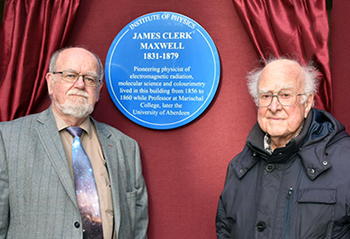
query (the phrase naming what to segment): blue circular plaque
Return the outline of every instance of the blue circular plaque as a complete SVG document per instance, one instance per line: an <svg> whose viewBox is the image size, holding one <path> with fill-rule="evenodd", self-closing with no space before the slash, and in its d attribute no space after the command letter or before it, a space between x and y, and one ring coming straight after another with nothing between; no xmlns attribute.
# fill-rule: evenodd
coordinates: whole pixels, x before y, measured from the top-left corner
<svg viewBox="0 0 350 239"><path fill-rule="evenodd" d="M220 75L220 63L217 50L210 36L198 23L183 15L171 12L154 12L140 17L128 24L115 38L109 49L105 66L107 88L114 103L125 116L137 124L154 129L170 129L182 126L197 118L208 106L215 95L218 86Z"/></svg>

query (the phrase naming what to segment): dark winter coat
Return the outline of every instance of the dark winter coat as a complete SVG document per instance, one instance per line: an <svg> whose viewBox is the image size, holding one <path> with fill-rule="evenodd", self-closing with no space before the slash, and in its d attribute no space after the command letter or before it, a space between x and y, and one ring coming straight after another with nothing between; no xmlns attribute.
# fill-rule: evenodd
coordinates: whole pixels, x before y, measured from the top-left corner
<svg viewBox="0 0 350 239"><path fill-rule="evenodd" d="M350 238L350 138L343 125L336 120L331 114L321 110L312 109L299 136L293 139L283 148L276 148L271 156L264 150L263 143L264 133L256 123L249 135L244 150L229 163L225 185L219 200L216 222L218 239L228 238L235 239L305 239Z"/></svg>

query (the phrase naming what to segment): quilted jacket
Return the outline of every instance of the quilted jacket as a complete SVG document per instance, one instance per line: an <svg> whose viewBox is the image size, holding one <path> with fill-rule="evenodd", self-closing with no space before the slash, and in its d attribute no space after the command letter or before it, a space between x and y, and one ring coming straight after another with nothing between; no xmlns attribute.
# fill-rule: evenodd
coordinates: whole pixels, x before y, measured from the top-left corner
<svg viewBox="0 0 350 239"><path fill-rule="evenodd" d="M312 109L305 121L304 127L300 135L290 141L285 147L275 149L271 155L264 150L263 143L264 133L256 123L248 137L243 151L234 158L229 164L224 188L220 196L216 220L217 238L247 239L320 239L337 238L341 239L350 238L350 138L343 125L336 120L332 115L322 110Z"/></svg>

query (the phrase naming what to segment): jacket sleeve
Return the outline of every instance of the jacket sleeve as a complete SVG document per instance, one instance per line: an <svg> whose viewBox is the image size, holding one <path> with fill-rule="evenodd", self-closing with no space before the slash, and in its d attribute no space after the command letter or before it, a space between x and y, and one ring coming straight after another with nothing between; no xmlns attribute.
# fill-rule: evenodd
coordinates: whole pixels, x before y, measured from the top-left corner
<svg viewBox="0 0 350 239"><path fill-rule="evenodd" d="M216 226L217 238L220 239L230 239L231 230L232 226L232 222L227 216L225 205L225 203L222 193L219 198L219 200L216 218ZM229 169L231 164L230 163L227 172L225 186L229 177L229 173L233 171Z"/></svg>
<svg viewBox="0 0 350 239"><path fill-rule="evenodd" d="M7 233L9 224L10 211L9 206L9 192L8 177L7 166L5 150L4 143L2 136L1 129L0 130L0 239L4 239L7 237Z"/></svg>

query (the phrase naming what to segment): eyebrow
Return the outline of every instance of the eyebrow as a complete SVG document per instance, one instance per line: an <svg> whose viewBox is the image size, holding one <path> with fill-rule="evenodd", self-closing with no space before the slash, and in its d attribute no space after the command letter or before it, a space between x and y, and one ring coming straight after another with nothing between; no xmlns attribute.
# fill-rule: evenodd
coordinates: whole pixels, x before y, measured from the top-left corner
<svg viewBox="0 0 350 239"><path fill-rule="evenodd" d="M99 77L99 75L95 72L91 73L93 72L89 72L85 74L82 75L86 76ZM76 70L70 68L66 70L61 71L64 72L70 72L74 73L79 74Z"/></svg>
<svg viewBox="0 0 350 239"><path fill-rule="evenodd" d="M295 90L294 91L296 90L295 87L285 87L287 88L282 88L277 91L274 91L262 89L258 89L258 92L259 94L264 93L276 93L286 90L293 90L291 91Z"/></svg>

